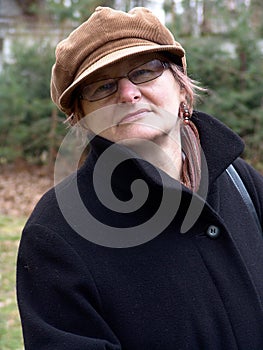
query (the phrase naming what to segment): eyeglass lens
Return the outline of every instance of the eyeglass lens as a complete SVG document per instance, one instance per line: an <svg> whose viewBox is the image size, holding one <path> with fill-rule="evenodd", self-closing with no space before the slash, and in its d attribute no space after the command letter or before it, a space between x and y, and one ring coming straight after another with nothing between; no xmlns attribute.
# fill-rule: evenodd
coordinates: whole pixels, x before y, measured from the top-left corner
<svg viewBox="0 0 263 350"><path fill-rule="evenodd" d="M155 79L161 75L166 67L165 63L164 63L157 59L155 59L133 69L124 76L115 78L103 79L87 85L82 89L81 96L82 99L85 99L91 102L99 100L107 97L115 93L118 89L118 80L124 78L128 78L132 83L136 85L145 83Z"/></svg>

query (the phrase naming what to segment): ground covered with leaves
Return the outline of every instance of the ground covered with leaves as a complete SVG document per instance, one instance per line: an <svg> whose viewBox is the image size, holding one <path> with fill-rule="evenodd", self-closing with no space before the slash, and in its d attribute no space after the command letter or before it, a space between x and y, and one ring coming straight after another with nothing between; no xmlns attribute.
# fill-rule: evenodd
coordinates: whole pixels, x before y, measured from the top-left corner
<svg viewBox="0 0 263 350"><path fill-rule="evenodd" d="M25 217L29 215L40 198L49 188L53 186L53 175L51 171L50 174L46 168L30 167L17 168L13 166L7 166L0 168L0 215L4 216L6 215L10 217Z"/></svg>

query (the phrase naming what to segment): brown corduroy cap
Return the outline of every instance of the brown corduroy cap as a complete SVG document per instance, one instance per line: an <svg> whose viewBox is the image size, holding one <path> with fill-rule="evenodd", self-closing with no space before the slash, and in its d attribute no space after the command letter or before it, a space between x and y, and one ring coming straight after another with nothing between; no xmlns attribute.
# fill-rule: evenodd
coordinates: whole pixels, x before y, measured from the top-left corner
<svg viewBox="0 0 263 350"><path fill-rule="evenodd" d="M56 52L56 61L52 69L51 82L51 97L55 104L67 115L71 115L73 111L72 95L74 90L92 73L105 66L127 57L138 54L162 51L174 55L181 64L186 74L186 64L184 48L176 41L171 33L150 10L142 7L138 7L131 10L127 13L106 7L97 7L95 11L88 20L77 28L64 40L57 45Z"/></svg>

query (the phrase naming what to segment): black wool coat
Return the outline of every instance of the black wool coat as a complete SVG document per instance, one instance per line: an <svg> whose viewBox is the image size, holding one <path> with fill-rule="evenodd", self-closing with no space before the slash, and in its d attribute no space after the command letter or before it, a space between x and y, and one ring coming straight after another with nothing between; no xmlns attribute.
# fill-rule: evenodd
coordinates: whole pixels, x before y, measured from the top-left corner
<svg viewBox="0 0 263 350"><path fill-rule="evenodd" d="M208 192L204 199L200 193L195 194L143 160L127 159L108 176L103 169L97 169L98 189L104 185L104 180L110 177L114 196L122 202L132 199L131 184L138 178L148 185L148 197L142 205L130 212L119 212L102 204L93 185L93 172L97 161L111 143L97 136L93 139L90 154L81 169L44 195L36 207L24 228L19 249L17 268L17 292L26 350L237 350L263 350L263 312L262 308L263 288L263 240L240 195L225 170L233 162L248 189L262 224L263 214L263 178L239 157L243 150L243 144L239 137L214 118L199 112L194 112L193 120L198 128L208 169ZM153 231L164 223L161 233L146 239L145 243L123 248L115 248L94 243L85 238L111 234L108 227L117 227L124 236L130 227L139 227L158 213L159 217L151 226ZM76 183L83 203L91 215L86 216L75 200L72 190ZM164 188L169 204L165 210L159 213ZM71 218L69 223L61 211L61 204L56 193L62 198L65 209ZM186 232L182 233L182 226L188 214L188 226ZM189 215L192 199L196 205ZM104 226L94 224L91 216ZM121 148L114 153L116 157L122 152ZM78 234L80 227L84 235ZM195 219L196 210L200 211Z"/></svg>

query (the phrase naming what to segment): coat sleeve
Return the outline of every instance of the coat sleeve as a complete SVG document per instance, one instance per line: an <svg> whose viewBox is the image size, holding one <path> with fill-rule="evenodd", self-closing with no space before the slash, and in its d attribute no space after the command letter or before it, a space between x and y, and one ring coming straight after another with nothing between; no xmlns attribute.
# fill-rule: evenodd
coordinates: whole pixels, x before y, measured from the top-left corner
<svg viewBox="0 0 263 350"><path fill-rule="evenodd" d="M75 250L62 238L57 234L40 225L34 224L25 228L20 243L17 265L17 296L23 331L25 350L92 350L120 350L121 346L113 332L103 318L103 312L99 294L92 276Z"/></svg>

